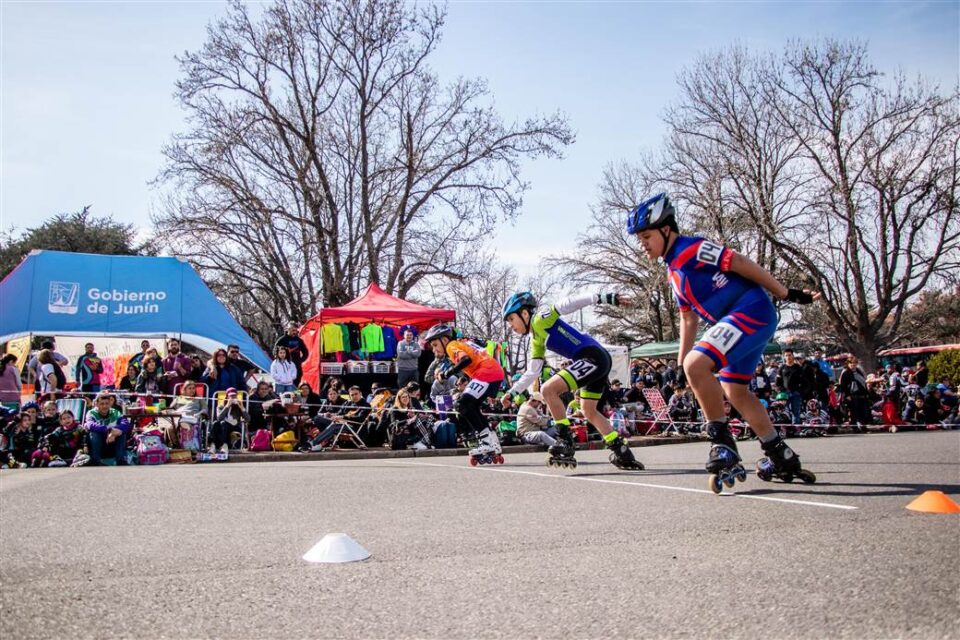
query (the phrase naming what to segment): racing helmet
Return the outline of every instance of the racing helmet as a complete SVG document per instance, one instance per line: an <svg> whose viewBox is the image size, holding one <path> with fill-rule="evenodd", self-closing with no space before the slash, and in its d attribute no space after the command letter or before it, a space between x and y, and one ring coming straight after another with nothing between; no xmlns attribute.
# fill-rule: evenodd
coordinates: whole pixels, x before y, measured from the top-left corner
<svg viewBox="0 0 960 640"><path fill-rule="evenodd" d="M537 300L531 292L526 291L513 294L506 302L503 307L503 311L502 316L505 321L511 313L516 313L525 308L533 312L538 305Z"/></svg>
<svg viewBox="0 0 960 640"><path fill-rule="evenodd" d="M677 231L677 225L675 217L675 209L666 193L660 193L640 203L629 213L627 221L627 232L632 235L650 229L656 229L668 226Z"/></svg>
<svg viewBox="0 0 960 640"><path fill-rule="evenodd" d="M432 340L438 339L444 337L451 339L455 338L453 328L445 324L437 324L430 328L424 335L424 341L429 344Z"/></svg>

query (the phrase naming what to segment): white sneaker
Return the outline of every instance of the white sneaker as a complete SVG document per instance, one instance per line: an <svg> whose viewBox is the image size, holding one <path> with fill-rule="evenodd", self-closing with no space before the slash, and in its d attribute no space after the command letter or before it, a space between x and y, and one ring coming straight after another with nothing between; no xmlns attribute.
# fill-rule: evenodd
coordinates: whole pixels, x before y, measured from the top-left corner
<svg viewBox="0 0 960 640"><path fill-rule="evenodd" d="M469 456L478 456L490 454L500 454L502 450L497 433L488 429L484 429L479 435L479 445L469 451Z"/></svg>
<svg viewBox="0 0 960 640"><path fill-rule="evenodd" d="M228 445L225 444L220 447L220 453L224 454L225 455L229 453L229 449Z"/></svg>
<svg viewBox="0 0 960 640"><path fill-rule="evenodd" d="M216 454L216 448L214 444L210 444L208 447L208 452L211 456Z"/></svg>
<svg viewBox="0 0 960 640"><path fill-rule="evenodd" d="M421 440L413 444L410 448L413 450L420 451L428 449L428 445Z"/></svg>

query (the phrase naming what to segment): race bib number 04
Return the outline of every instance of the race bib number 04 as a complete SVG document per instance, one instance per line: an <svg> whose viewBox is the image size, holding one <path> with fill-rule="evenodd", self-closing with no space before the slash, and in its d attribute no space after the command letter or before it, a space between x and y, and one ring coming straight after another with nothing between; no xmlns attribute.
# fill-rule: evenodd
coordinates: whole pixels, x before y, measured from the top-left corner
<svg viewBox="0 0 960 640"><path fill-rule="evenodd" d="M572 363L566 368L574 377L578 381L583 379L597 369L597 365L594 363L587 360L579 360Z"/></svg>
<svg viewBox="0 0 960 640"><path fill-rule="evenodd" d="M697 260L703 263L717 266L723 251L723 247L709 241L702 241L697 252Z"/></svg>
<svg viewBox="0 0 960 640"><path fill-rule="evenodd" d="M701 341L711 345L715 348L722 354L726 355L731 348L735 345L743 334L743 332L732 324L725 322L720 322L715 325L705 333Z"/></svg>

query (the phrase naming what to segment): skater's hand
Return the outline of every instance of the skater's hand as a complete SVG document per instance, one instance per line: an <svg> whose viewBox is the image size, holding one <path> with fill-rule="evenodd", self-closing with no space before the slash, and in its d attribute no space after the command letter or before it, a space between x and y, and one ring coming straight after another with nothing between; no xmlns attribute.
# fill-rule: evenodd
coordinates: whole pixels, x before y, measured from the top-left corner
<svg viewBox="0 0 960 640"><path fill-rule="evenodd" d="M821 297L820 292L808 289L788 289L787 294L784 299L789 302L793 302L801 304L810 304Z"/></svg>

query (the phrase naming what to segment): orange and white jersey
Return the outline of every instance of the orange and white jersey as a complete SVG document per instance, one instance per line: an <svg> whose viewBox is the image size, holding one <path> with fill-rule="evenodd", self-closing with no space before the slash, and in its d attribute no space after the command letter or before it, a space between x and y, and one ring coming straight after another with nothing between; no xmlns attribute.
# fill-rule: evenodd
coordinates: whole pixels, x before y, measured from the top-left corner
<svg viewBox="0 0 960 640"><path fill-rule="evenodd" d="M464 340L450 340L446 347L446 352L456 367L464 357L470 357L471 363L462 370L470 379L485 382L501 382L505 377L503 369L484 349Z"/></svg>

